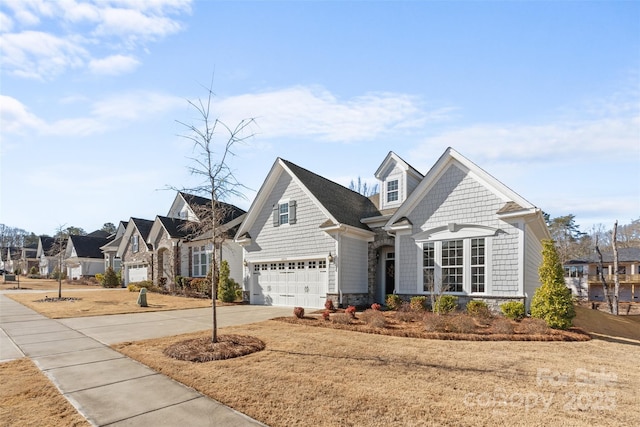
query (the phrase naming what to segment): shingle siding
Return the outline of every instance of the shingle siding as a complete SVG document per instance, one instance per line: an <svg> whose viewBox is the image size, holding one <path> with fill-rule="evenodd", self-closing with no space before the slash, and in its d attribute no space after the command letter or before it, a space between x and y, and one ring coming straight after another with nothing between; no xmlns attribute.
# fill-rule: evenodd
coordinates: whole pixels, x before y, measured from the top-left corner
<svg viewBox="0 0 640 427"><path fill-rule="evenodd" d="M366 241L345 237L341 239L340 266L342 270L340 277L341 283L340 287L343 293L364 293L368 292L367 275L367 253L368 249Z"/></svg>

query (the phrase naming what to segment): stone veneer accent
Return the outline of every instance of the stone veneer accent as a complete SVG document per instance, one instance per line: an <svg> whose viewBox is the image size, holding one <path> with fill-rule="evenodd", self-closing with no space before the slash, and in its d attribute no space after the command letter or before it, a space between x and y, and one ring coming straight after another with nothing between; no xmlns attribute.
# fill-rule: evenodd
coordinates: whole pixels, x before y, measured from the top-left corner
<svg viewBox="0 0 640 427"><path fill-rule="evenodd" d="M387 234L387 232L381 228L377 228L373 230L375 233L374 241L368 243L368 296L367 305L371 305L374 301L378 292L376 281L379 260L378 253L379 247L388 246L394 247L395 243L395 239Z"/></svg>

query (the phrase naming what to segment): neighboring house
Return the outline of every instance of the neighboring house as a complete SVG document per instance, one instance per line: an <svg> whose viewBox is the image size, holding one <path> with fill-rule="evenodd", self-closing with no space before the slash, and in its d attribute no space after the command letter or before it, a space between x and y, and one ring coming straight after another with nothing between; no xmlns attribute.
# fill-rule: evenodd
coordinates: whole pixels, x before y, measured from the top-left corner
<svg viewBox="0 0 640 427"><path fill-rule="evenodd" d="M600 274L599 257L595 254L587 259L569 261L564 267L566 284L571 289L573 294L579 297L588 299L590 301L604 301L604 293ZM618 253L618 274L620 286L619 291L619 302L640 302L640 248L619 248ZM613 252L602 252L603 258L603 275L612 293L614 285L614 279Z"/></svg>
<svg viewBox="0 0 640 427"><path fill-rule="evenodd" d="M0 249L0 268L1 268L12 274L17 270L15 269L21 269L20 261L21 257L22 249L18 247L4 247Z"/></svg>
<svg viewBox="0 0 640 427"><path fill-rule="evenodd" d="M58 263L58 259L55 247L56 242L55 238L46 236L41 236L40 235L36 252L36 257L39 262L39 273L41 277L49 277L55 270Z"/></svg>
<svg viewBox="0 0 640 427"><path fill-rule="evenodd" d="M350 304L365 306L375 301L384 302L385 294L396 293L406 299L416 295L429 295L432 291L457 295L461 304L471 299L483 299L494 307L505 301L523 301L528 307L535 289L539 286L538 269L542 259L542 240L551 238L540 210L453 149L448 148L425 177L393 152L389 153L375 173L381 191L378 195L368 198L283 159L276 160L237 233L235 240L242 246L246 266L243 284L252 304L322 307L328 298L343 306Z"/></svg>
<svg viewBox="0 0 640 427"><path fill-rule="evenodd" d="M178 191L167 216L157 216L149 234L147 241L154 250L156 261L153 277L156 284L163 283L172 288L177 276L192 277L204 277L209 272L212 255L211 237L210 233L202 233L198 230L198 226L206 209L210 204L212 200ZM218 263L221 259L229 262L230 272L230 277L241 283L243 275L242 256L242 249L233 239L234 234L245 215L245 211L232 205L221 202L221 209L224 214L220 221L219 231L229 237L217 249Z"/></svg>
<svg viewBox="0 0 640 427"><path fill-rule="evenodd" d="M132 217L127 223L119 245L115 257L120 259L123 270L123 281L125 286L132 282L136 282L149 280L153 281L154 254L151 245L147 245L147 240L154 221Z"/></svg>
<svg viewBox="0 0 640 427"><path fill-rule="evenodd" d="M22 270L23 274L29 274L32 267L36 267L38 270L39 262L37 255L37 249L38 245L34 243L35 244L26 245L21 248L20 266Z"/></svg>
<svg viewBox="0 0 640 427"><path fill-rule="evenodd" d="M122 270L122 264L121 259L117 253L128 223L124 221L120 221L115 233L109 236L108 237L108 242L100 248L104 256L104 266L105 270L110 267L117 273Z"/></svg>
<svg viewBox="0 0 640 427"><path fill-rule="evenodd" d="M85 236L69 235L65 249L64 263L67 270L67 278L74 280L84 277L92 277L99 273L104 273L104 257L100 248L107 243L107 237L100 237L107 233L101 232L95 232Z"/></svg>

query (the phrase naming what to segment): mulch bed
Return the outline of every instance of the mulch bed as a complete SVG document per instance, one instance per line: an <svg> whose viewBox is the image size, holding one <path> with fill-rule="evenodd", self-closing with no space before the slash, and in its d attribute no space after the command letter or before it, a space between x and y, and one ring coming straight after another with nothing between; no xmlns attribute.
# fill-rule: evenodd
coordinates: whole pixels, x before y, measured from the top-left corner
<svg viewBox="0 0 640 427"><path fill-rule="evenodd" d="M340 323L330 320L325 320L314 313L302 318L292 317L280 317L272 320L293 324L317 327L330 328L364 333L411 338L449 340L482 341L588 341L592 338L582 329L574 327L567 330L557 330L549 328L545 328L531 332L521 332L532 319L525 319L521 322L510 321L513 327L513 333L502 333L494 328L494 321L509 321L501 317L497 317L488 321L477 321L472 333L430 331L426 330L424 318L431 314L416 314L416 320L404 321L396 319L397 311L380 312L384 317L386 323L384 327L373 327L357 317L351 320L349 324ZM467 316L462 314L440 316L453 322L456 316Z"/></svg>
<svg viewBox="0 0 640 427"><path fill-rule="evenodd" d="M35 302L72 302L81 300L81 298L73 297L60 297L62 298L55 297L51 297L45 296L45 299L35 300Z"/></svg>
<svg viewBox="0 0 640 427"><path fill-rule="evenodd" d="M229 334L217 336L218 342L213 343L211 337L198 338L185 340L174 344L166 348L163 352L165 355L175 359L196 362L206 362L216 360L223 360L243 356L263 350L265 346L264 342L255 337Z"/></svg>

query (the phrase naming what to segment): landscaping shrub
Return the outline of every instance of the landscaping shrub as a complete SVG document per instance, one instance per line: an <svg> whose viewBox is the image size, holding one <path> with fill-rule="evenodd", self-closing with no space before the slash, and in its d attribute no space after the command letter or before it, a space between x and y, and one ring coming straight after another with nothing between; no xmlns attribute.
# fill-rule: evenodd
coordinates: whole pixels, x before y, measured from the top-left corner
<svg viewBox="0 0 640 427"><path fill-rule="evenodd" d="M362 320L368 325L375 328L384 328L386 325L386 321L384 316L382 312L378 310L368 309L361 314L360 319Z"/></svg>
<svg viewBox="0 0 640 427"><path fill-rule="evenodd" d="M29 275L38 275L39 273L39 271L37 267L36 266L32 266L29 271Z"/></svg>
<svg viewBox="0 0 640 427"><path fill-rule="evenodd" d="M409 322L418 321L422 319L424 312L420 311L416 311L412 310L410 302L403 302L399 307L394 315L397 320L404 322Z"/></svg>
<svg viewBox="0 0 640 427"><path fill-rule="evenodd" d="M481 319L488 318L492 317L491 313L485 301L477 300L472 300L467 303L466 308L467 314L475 318L479 318Z"/></svg>
<svg viewBox="0 0 640 427"><path fill-rule="evenodd" d="M98 282L105 288L115 288L121 286L121 282L114 270L109 266L105 271L105 273L102 280Z"/></svg>
<svg viewBox="0 0 640 427"><path fill-rule="evenodd" d="M386 298L385 303L388 309L391 310L396 310L400 307L402 303L402 299L397 295L393 294L389 294Z"/></svg>
<svg viewBox="0 0 640 427"><path fill-rule="evenodd" d="M104 274L98 273L95 276L95 277L99 284L102 284L104 279Z"/></svg>
<svg viewBox="0 0 640 427"><path fill-rule="evenodd" d="M446 332L447 328L448 319L442 316L436 314L430 313L426 313L424 317L424 324L426 332Z"/></svg>
<svg viewBox="0 0 640 427"><path fill-rule="evenodd" d="M140 289L135 284L131 283L127 286L127 288L129 292L138 292Z"/></svg>
<svg viewBox="0 0 640 427"><path fill-rule="evenodd" d="M335 312L335 308L333 300L329 299L327 299L324 305L326 310L328 310L331 312Z"/></svg>
<svg viewBox="0 0 640 427"><path fill-rule="evenodd" d="M377 303L373 303L371 306L371 309L376 311L380 311L382 307L381 305Z"/></svg>
<svg viewBox="0 0 640 427"><path fill-rule="evenodd" d="M305 312L303 307L294 307L293 312L296 318L302 319L304 316L304 314Z"/></svg>
<svg viewBox="0 0 640 427"><path fill-rule="evenodd" d="M509 319L518 321L522 320L525 316L525 305L521 302L512 301L502 304L500 307L503 315Z"/></svg>
<svg viewBox="0 0 640 427"><path fill-rule="evenodd" d="M240 289L240 285L232 278L230 276L230 270L227 260L222 260L220 267L218 291L218 299L224 302L229 303L235 301L238 289Z"/></svg>
<svg viewBox="0 0 640 427"><path fill-rule="evenodd" d="M330 315L331 311L329 309L325 309L322 314L323 317L325 321L329 321L330 319Z"/></svg>
<svg viewBox="0 0 640 427"><path fill-rule="evenodd" d="M504 334L509 335L514 333L514 326L511 320L503 317L497 317L494 321L492 326L496 334Z"/></svg>
<svg viewBox="0 0 640 427"><path fill-rule="evenodd" d="M527 318L523 319L519 326L519 332L524 334L539 335L549 334L549 327L544 320L535 318Z"/></svg>
<svg viewBox="0 0 640 427"><path fill-rule="evenodd" d="M206 277L204 278L193 278L190 282L190 287L192 290L202 294L210 298L212 294L212 288L211 281Z"/></svg>
<svg viewBox="0 0 640 427"><path fill-rule="evenodd" d="M56 280L65 280L67 277L66 271L63 271L62 274L57 266L52 273L52 278Z"/></svg>
<svg viewBox="0 0 640 427"><path fill-rule="evenodd" d="M576 314L572 299L571 291L566 285L564 279L564 271L555 247L553 240L543 240L543 248L542 252L543 260L539 270L539 274L541 285L535 292L531 304L531 313L532 317L543 319L549 327L556 329L566 329L572 326L572 321Z"/></svg>
<svg viewBox="0 0 640 427"><path fill-rule="evenodd" d="M350 318L355 318L356 308L355 306L351 305L350 305L345 309L345 313L352 317Z"/></svg>
<svg viewBox="0 0 640 427"><path fill-rule="evenodd" d="M410 299L410 307L412 311L424 311L426 308L426 304L427 300L426 296L415 296Z"/></svg>
<svg viewBox="0 0 640 427"><path fill-rule="evenodd" d="M331 321L338 324L350 324L352 319L352 318L349 314L343 313L337 313L332 316L331 317Z"/></svg>
<svg viewBox="0 0 640 427"><path fill-rule="evenodd" d="M182 289L184 285L183 282L184 277L180 275L177 275L175 278L176 289L177 288Z"/></svg>
<svg viewBox="0 0 640 427"><path fill-rule="evenodd" d="M434 312L440 314L447 314L453 312L457 308L457 304L458 298L452 295L441 295L436 301L434 308Z"/></svg>
<svg viewBox="0 0 640 427"><path fill-rule="evenodd" d="M146 280L147 281L131 282L128 286L128 288L132 285L136 286L139 291L142 288L146 288L148 292L156 292L158 288L154 286L152 281Z"/></svg>
<svg viewBox="0 0 640 427"><path fill-rule="evenodd" d="M471 333L475 332L476 326L473 318L464 314L459 314L449 318L447 323L448 331L458 333Z"/></svg>

